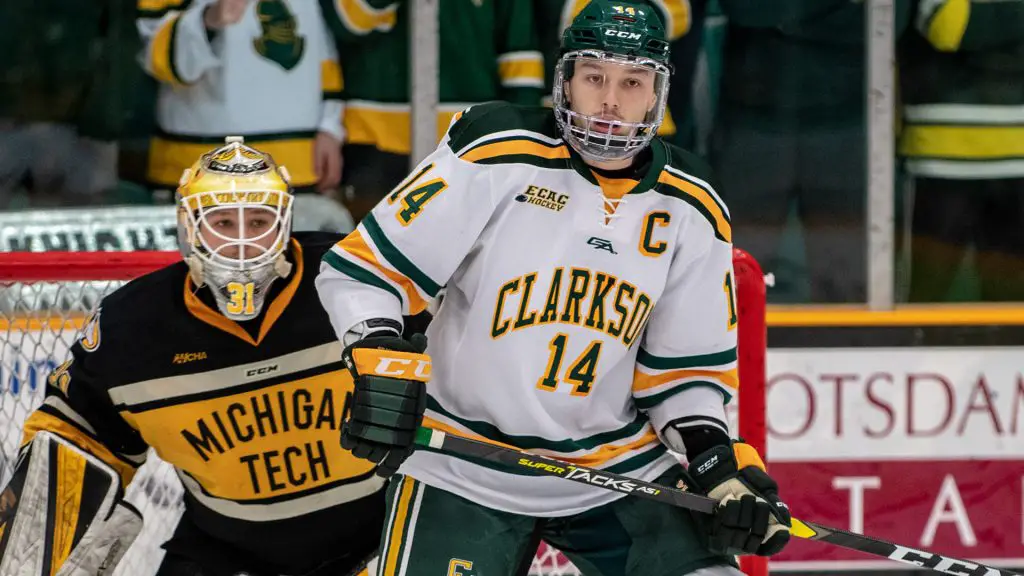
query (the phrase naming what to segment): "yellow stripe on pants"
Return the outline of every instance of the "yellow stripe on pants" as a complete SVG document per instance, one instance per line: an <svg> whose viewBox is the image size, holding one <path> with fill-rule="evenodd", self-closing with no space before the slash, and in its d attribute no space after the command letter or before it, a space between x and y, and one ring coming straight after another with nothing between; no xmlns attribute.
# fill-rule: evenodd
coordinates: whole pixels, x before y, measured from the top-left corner
<svg viewBox="0 0 1024 576"><path fill-rule="evenodd" d="M416 490L417 481L407 476L402 478L401 485L398 490L397 499L393 521L389 529L388 547L383 558L381 575L386 576L394 576L398 573L399 565L401 561L400 552L406 535L405 531L413 504L413 496Z"/></svg>

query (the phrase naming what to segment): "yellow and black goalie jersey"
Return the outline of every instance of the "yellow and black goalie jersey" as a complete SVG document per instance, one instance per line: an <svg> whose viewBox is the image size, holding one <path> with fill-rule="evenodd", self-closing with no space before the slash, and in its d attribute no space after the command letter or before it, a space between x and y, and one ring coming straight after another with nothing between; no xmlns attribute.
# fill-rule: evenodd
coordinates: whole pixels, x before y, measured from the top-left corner
<svg viewBox="0 0 1024 576"><path fill-rule="evenodd" d="M217 312L207 288L196 288L181 262L135 280L106 297L72 352L72 359L50 374L45 403L26 420L24 444L39 430L51 430L113 465L127 485L150 447L175 468L185 488L185 518L166 548L197 559L229 556L235 562L287 574L303 573L335 558L351 556L354 564L374 552L382 525L384 480L374 474L373 465L341 449L339 439L345 395L351 390L351 379L341 361L342 348L313 288L321 257L340 237L325 234L297 235L291 240L292 275L275 281L262 316L240 325Z"/></svg>

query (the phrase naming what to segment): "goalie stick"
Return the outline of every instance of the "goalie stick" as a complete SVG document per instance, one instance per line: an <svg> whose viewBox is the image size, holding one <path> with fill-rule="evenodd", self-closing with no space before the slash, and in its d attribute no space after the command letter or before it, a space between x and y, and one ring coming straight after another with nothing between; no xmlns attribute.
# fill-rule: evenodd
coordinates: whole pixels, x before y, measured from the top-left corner
<svg viewBox="0 0 1024 576"><path fill-rule="evenodd" d="M527 453L517 449L480 441L421 426L417 433L415 442L418 446L507 465L513 468L528 469L544 475L557 477L708 514L713 513L718 502L709 497L608 472L575 465L546 457ZM905 546L847 531L793 518L790 536L819 541L922 568L959 576L1021 576L1013 572Z"/></svg>

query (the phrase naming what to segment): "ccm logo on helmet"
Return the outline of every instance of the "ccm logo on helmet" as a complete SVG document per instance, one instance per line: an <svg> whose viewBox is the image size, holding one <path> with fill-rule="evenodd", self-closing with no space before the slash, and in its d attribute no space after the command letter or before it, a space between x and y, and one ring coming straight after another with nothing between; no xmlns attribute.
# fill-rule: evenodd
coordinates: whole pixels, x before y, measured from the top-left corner
<svg viewBox="0 0 1024 576"><path fill-rule="evenodd" d="M402 377L419 380L429 380L431 364L430 360L415 360L404 358L380 357L373 373L381 376L398 377Z"/></svg>
<svg viewBox="0 0 1024 576"><path fill-rule="evenodd" d="M605 30L605 35L620 38L632 40L638 40L641 38L641 34L633 32L623 31L618 31L610 29Z"/></svg>

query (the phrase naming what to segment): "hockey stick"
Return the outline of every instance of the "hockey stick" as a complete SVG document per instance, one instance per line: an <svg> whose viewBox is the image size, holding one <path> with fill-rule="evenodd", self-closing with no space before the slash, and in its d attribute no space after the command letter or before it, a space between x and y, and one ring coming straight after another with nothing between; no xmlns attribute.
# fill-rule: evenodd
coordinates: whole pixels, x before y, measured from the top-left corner
<svg viewBox="0 0 1024 576"><path fill-rule="evenodd" d="M450 434L425 427L419 427L415 442L419 446L503 464L610 490L632 495L708 514L714 513L718 501L705 496L604 471L571 464L547 457L531 454L515 449ZM905 546L847 531L792 518L791 537L820 541L845 548L911 565L958 576L1022 576L1012 572Z"/></svg>

